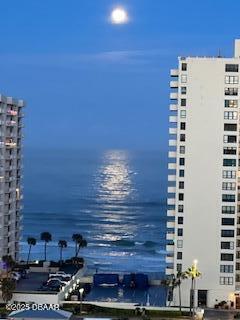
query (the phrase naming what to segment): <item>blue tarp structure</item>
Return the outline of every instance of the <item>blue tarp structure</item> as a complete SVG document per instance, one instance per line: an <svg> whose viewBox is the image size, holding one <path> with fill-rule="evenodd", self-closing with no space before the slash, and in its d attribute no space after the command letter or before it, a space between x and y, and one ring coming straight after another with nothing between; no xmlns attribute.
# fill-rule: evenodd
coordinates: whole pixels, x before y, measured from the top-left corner
<svg viewBox="0 0 240 320"><path fill-rule="evenodd" d="M136 288L143 289L147 288L148 286L148 276L145 274L138 273L136 274L135 275L135 284Z"/></svg>
<svg viewBox="0 0 240 320"><path fill-rule="evenodd" d="M144 289L148 287L148 276L144 274L139 273L135 274L134 273L132 274L127 274L123 276L123 283L122 281L123 286L129 288L133 288Z"/></svg>
<svg viewBox="0 0 240 320"><path fill-rule="evenodd" d="M130 288L132 284L132 280L133 282L134 280L131 274L127 274L123 276L123 280L122 283L124 287Z"/></svg>
<svg viewBox="0 0 240 320"><path fill-rule="evenodd" d="M95 286L109 286L118 285L119 283L119 275L117 274L95 274L93 278L94 287Z"/></svg>

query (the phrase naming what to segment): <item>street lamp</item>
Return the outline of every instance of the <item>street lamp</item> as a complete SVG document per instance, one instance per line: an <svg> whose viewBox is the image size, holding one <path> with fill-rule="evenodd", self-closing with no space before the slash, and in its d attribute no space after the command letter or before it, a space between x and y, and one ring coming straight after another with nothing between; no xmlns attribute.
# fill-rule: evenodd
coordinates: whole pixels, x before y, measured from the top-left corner
<svg viewBox="0 0 240 320"><path fill-rule="evenodd" d="M82 313L82 300L83 296L84 288L80 288L79 290L80 296L80 316Z"/></svg>
<svg viewBox="0 0 240 320"><path fill-rule="evenodd" d="M195 259L193 262L193 289L193 316L194 318L196 311L196 301L197 303L196 294L196 279L198 275L197 272L198 274L197 266L198 262L199 261Z"/></svg>

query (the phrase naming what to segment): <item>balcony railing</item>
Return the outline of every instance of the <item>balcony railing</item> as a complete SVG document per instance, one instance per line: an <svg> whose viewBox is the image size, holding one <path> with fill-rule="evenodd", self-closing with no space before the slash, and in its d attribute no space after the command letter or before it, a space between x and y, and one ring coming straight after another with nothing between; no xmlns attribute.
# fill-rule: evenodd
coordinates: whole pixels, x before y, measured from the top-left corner
<svg viewBox="0 0 240 320"><path fill-rule="evenodd" d="M17 146L17 143L13 142L5 142L5 146L11 148L13 148Z"/></svg>
<svg viewBox="0 0 240 320"><path fill-rule="evenodd" d="M16 125L16 121L10 120L12 121L6 121L6 125L9 126L15 126Z"/></svg>
<svg viewBox="0 0 240 320"><path fill-rule="evenodd" d="M177 69L171 69L170 72L171 77L178 77L179 75L179 70Z"/></svg>
<svg viewBox="0 0 240 320"><path fill-rule="evenodd" d="M8 109L7 112L8 115L15 116L19 113L18 112L14 110Z"/></svg>

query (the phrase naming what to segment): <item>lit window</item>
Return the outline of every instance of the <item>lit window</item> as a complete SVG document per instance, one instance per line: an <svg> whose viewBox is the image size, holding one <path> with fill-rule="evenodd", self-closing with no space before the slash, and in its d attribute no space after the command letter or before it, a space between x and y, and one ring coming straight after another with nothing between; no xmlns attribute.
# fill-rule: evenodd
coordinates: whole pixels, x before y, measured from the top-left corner
<svg viewBox="0 0 240 320"><path fill-rule="evenodd" d="M225 100L225 108L237 108L238 106L238 100Z"/></svg>
<svg viewBox="0 0 240 320"><path fill-rule="evenodd" d="M187 83L187 75L181 75L181 83Z"/></svg>
<svg viewBox="0 0 240 320"><path fill-rule="evenodd" d="M238 112L234 111L228 111L224 112L224 119L235 120L237 120L238 116Z"/></svg>
<svg viewBox="0 0 240 320"><path fill-rule="evenodd" d="M177 240L177 248L183 248L183 240Z"/></svg>
<svg viewBox="0 0 240 320"><path fill-rule="evenodd" d="M180 117L182 118L186 118L186 110L181 110L180 113Z"/></svg>
<svg viewBox="0 0 240 320"><path fill-rule="evenodd" d="M228 84L238 84L239 80L239 77L237 76L225 76L225 83Z"/></svg>

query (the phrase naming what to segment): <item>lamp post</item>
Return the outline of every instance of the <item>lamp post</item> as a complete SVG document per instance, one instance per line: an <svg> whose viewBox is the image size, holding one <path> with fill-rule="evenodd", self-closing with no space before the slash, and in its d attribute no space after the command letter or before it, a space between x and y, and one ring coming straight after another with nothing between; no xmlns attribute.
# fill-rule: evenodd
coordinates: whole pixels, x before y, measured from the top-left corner
<svg viewBox="0 0 240 320"><path fill-rule="evenodd" d="M83 296L84 288L80 288L79 290L80 298L80 316L82 313L82 302Z"/></svg>
<svg viewBox="0 0 240 320"><path fill-rule="evenodd" d="M193 303L193 317L195 316L196 310L196 305L197 301L196 296L196 284L197 272L198 274L197 268L198 260L195 259L193 262L193 301L192 299Z"/></svg>

